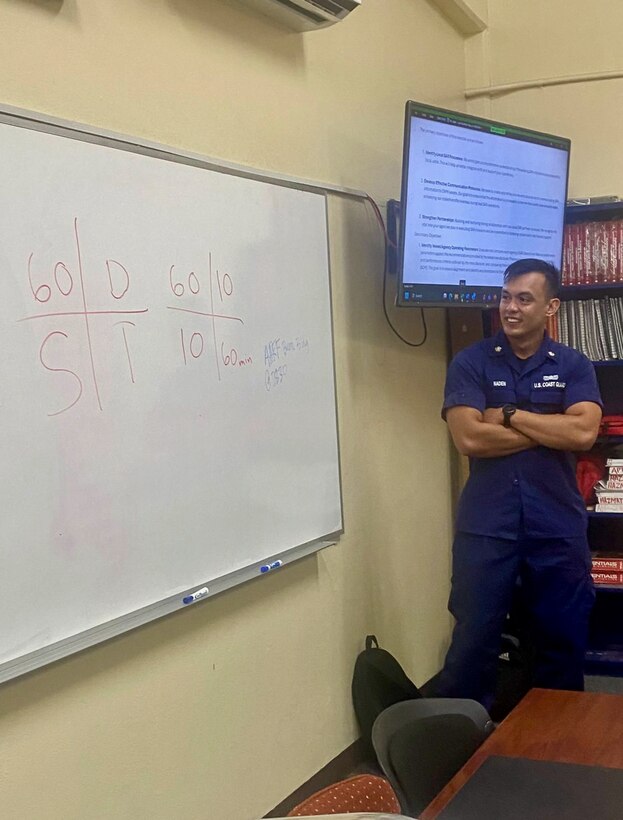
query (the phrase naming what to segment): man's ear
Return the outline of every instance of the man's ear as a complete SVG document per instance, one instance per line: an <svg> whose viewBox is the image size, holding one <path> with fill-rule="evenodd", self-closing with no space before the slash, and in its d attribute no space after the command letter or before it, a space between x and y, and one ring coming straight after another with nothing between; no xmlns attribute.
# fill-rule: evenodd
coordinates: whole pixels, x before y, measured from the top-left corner
<svg viewBox="0 0 623 820"><path fill-rule="evenodd" d="M561 303L559 298L552 298L549 302L548 306L546 310L546 315L551 316L555 315L558 311Z"/></svg>

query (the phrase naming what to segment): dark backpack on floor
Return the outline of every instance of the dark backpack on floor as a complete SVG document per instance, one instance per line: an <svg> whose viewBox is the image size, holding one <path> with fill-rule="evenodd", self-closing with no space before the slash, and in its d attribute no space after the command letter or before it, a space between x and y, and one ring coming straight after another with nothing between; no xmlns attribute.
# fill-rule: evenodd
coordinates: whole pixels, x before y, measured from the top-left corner
<svg viewBox="0 0 623 820"><path fill-rule="evenodd" d="M365 650L358 655L355 664L352 682L352 698L355 713L365 748L366 757L371 760L376 758L371 739L372 727L376 718L383 710L397 702L423 697L418 688L407 676L398 661L387 651L380 648L375 635L367 635L365 643Z"/></svg>

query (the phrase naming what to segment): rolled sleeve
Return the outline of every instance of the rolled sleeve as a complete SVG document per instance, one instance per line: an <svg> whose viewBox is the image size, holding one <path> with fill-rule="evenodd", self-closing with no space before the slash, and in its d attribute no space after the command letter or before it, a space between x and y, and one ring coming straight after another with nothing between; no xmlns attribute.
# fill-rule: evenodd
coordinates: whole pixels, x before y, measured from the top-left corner
<svg viewBox="0 0 623 820"><path fill-rule="evenodd" d="M486 405L486 399L482 384L482 379L478 367L467 355L465 350L454 358L448 369L445 386L443 407L441 413L443 419L445 420L447 410L456 406L468 406L484 412Z"/></svg>

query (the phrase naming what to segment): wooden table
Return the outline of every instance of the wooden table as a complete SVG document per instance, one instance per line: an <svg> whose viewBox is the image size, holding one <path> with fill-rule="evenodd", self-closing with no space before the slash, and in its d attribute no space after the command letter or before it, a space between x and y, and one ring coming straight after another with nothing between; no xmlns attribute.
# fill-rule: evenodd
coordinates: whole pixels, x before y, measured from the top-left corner
<svg viewBox="0 0 623 820"><path fill-rule="evenodd" d="M489 755L497 755L592 765L623 769L623 695L532 689L440 793L420 815L420 820L433 820Z"/></svg>

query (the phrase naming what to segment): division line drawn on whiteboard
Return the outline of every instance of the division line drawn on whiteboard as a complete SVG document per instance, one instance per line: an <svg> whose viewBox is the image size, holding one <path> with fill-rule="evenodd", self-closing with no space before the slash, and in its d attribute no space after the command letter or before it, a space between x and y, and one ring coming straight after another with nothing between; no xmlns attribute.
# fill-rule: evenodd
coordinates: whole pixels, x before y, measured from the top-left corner
<svg viewBox="0 0 623 820"><path fill-rule="evenodd" d="M83 316L83 311L60 311L54 312L46 313L23 317L17 320L17 322L26 322L34 319L60 317ZM89 310L89 316L121 315L138 314L147 313L149 308L137 310Z"/></svg>
<svg viewBox="0 0 623 820"><path fill-rule="evenodd" d="M216 295L221 305L225 305L234 292L234 284L231 274L213 268L212 253L208 252L208 293L205 298L209 303L209 310L177 306L167 306L167 309L204 318L210 320L213 349L217 378L222 381L221 365L225 367L242 367L252 364L253 360L251 354L240 354L238 347L226 345L225 340L221 339L218 330L217 319L245 325L241 316L218 312L214 305ZM177 265L173 264L169 270L169 284L172 292L178 299L189 295L193 297L199 296L202 287L201 282L194 270L190 271L183 281L175 271ZM185 366L189 364L190 359L199 359L205 350L205 338L200 330L193 329L190 334L182 327L180 331L180 338L183 361Z"/></svg>
<svg viewBox="0 0 623 820"><path fill-rule="evenodd" d="M177 311L210 318L223 319L227 319L239 322L244 324L244 321L239 317L231 316L204 311L168 306L169 310Z"/></svg>
<svg viewBox="0 0 623 820"><path fill-rule="evenodd" d="M85 326L87 338L88 350L94 386L98 404L100 411L103 410L94 362L92 341L84 283L84 275L81 250L77 226L77 218L74 218L74 232L76 240L77 255L80 280L82 301L84 312Z"/></svg>
<svg viewBox="0 0 623 820"><path fill-rule="evenodd" d="M209 257L209 275L210 297L212 316L212 331L213 335L215 359L217 367L218 380L221 380L219 360L217 347L216 328L216 320L214 316L213 280L212 277L212 256L210 252Z"/></svg>
<svg viewBox="0 0 623 820"><path fill-rule="evenodd" d="M21 322L39 319L80 317L84 322L84 326L93 387L99 411L103 410L91 331L91 319L95 317L148 313L148 308L130 310L116 309L93 310L89 307L86 293L85 276L79 229L78 217L73 218L73 240L76 254L77 278L75 271L72 276L72 266L62 260L55 262L53 269L53 277L57 293L63 299L70 297L78 280L78 289L75 293L81 305L81 310L56 310L23 317L16 321ZM67 367L55 367L43 356L48 344L53 337L60 336L69 340L69 334L59 330L54 330L46 335L39 349L39 361L47 371L70 374L78 383L79 389L77 397L65 407L47 414L53 416L66 412L76 405L83 395L84 384L78 373ZM105 261L111 296L116 300L123 300L130 287L130 274L124 264L109 257ZM33 278L33 262L36 251L32 251L27 258L27 272L30 289L35 302L45 304L50 301L54 293L51 284L43 283L36 287ZM134 322L123 321L115 324L122 325L122 333L131 381L135 384L135 377L125 325L136 326Z"/></svg>

